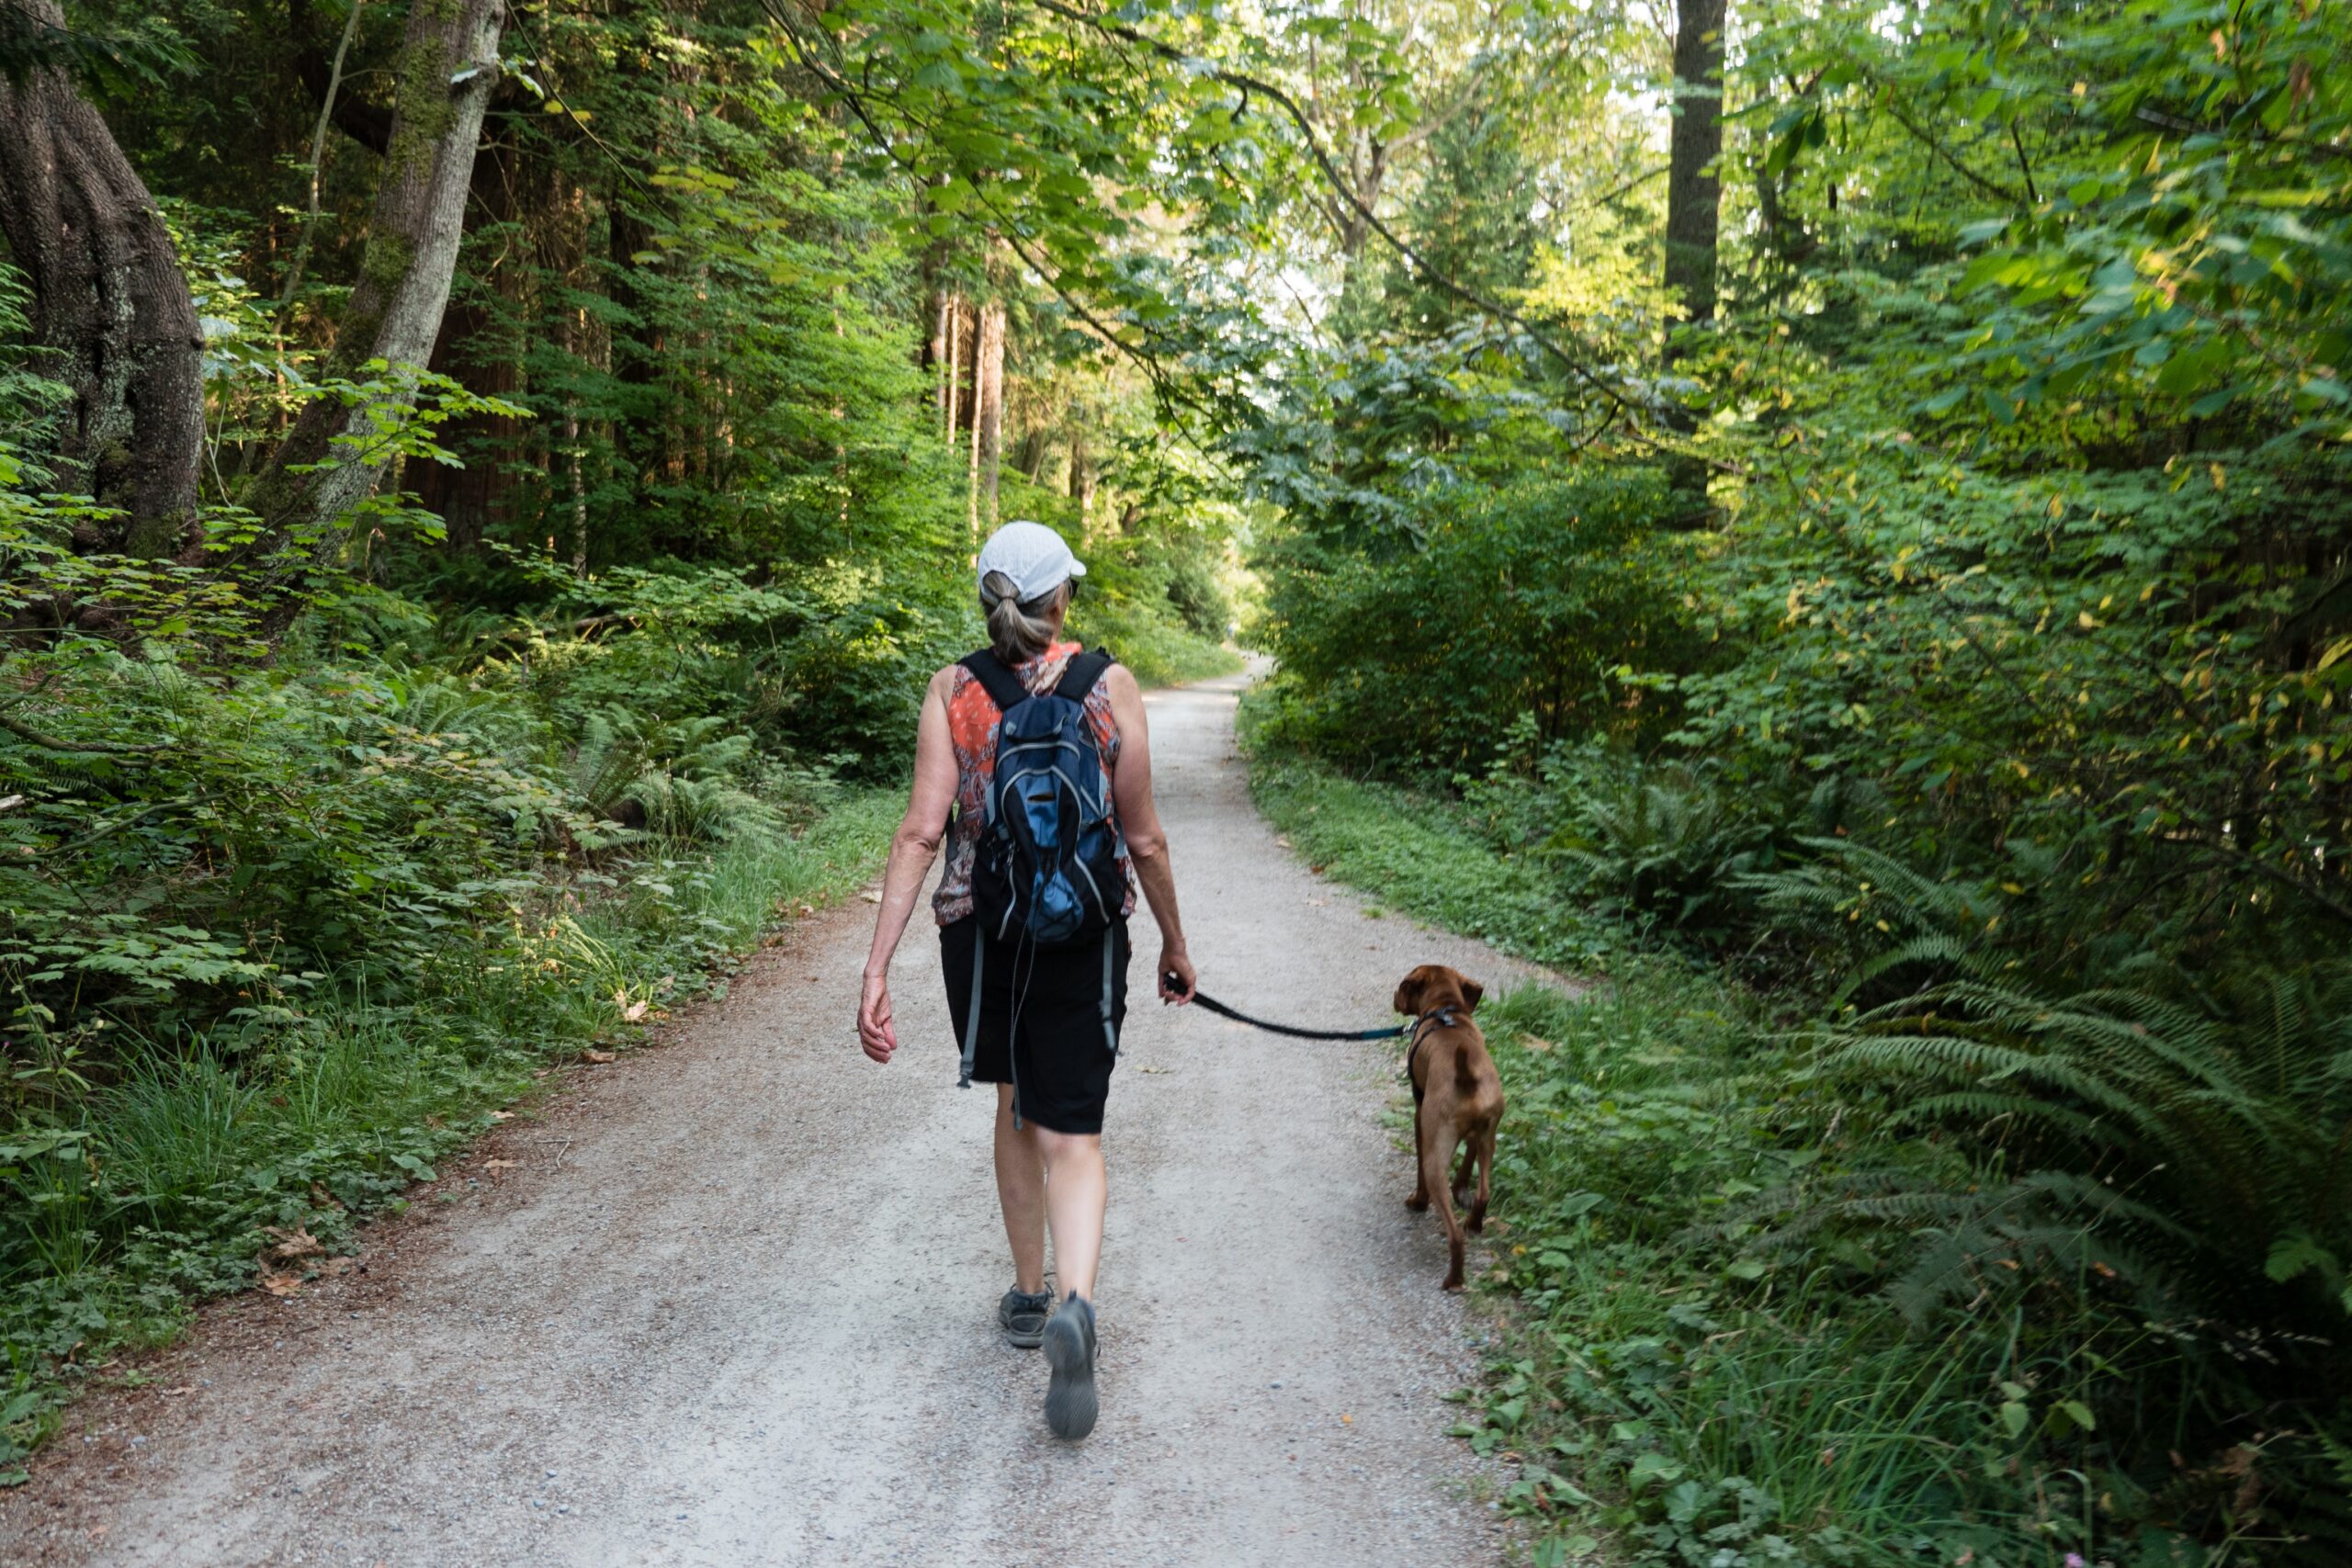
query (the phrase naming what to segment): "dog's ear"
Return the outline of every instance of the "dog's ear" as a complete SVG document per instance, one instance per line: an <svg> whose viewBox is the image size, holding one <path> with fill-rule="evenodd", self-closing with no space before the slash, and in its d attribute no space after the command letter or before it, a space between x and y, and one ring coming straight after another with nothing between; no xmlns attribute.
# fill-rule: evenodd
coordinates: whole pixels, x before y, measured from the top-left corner
<svg viewBox="0 0 2352 1568"><path fill-rule="evenodd" d="M1423 973L1418 968L1407 976L1397 987L1392 999L1392 1009L1396 1013L1416 1017L1419 1010L1419 998Z"/></svg>
<svg viewBox="0 0 2352 1568"><path fill-rule="evenodd" d="M1483 998L1484 992L1483 987L1477 982L1464 976L1462 980L1462 990L1465 1004L1469 1010L1475 1011Z"/></svg>

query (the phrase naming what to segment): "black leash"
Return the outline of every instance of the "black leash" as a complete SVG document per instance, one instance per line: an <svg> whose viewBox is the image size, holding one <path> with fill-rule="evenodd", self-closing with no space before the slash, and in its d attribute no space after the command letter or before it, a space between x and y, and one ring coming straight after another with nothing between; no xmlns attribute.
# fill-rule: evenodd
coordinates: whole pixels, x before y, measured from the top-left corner
<svg viewBox="0 0 2352 1568"><path fill-rule="evenodd" d="M1218 1015L1269 1032L1302 1039L1344 1041L1366 1041L1401 1037L1412 1030L1415 1025L1404 1025L1357 1031L1322 1031L1304 1029L1269 1021L1250 1016L1194 990L1190 997L1191 1002Z"/></svg>

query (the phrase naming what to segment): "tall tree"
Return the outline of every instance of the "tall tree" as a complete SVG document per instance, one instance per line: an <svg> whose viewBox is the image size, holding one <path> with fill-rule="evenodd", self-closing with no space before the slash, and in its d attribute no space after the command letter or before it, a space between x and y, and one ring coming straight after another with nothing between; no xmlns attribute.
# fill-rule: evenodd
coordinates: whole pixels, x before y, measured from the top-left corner
<svg viewBox="0 0 2352 1568"><path fill-rule="evenodd" d="M1069 493L1076 507L1081 535L1085 534L1090 525L1096 479L1083 423L1073 428L1070 439Z"/></svg>
<svg viewBox="0 0 2352 1568"><path fill-rule="evenodd" d="M978 355L975 369L976 423L974 427L977 451L975 513L985 524L992 525L997 519L999 478L1002 449L1003 370L1008 322L1005 303L1000 299L985 302L980 308Z"/></svg>
<svg viewBox="0 0 2352 1568"><path fill-rule="evenodd" d="M1677 24L1673 51L1673 117L1670 141L1663 283L1679 293L1693 321L1712 321L1715 308L1721 181L1713 166L1722 150L1723 73L1727 0L1676 0Z"/></svg>
<svg viewBox="0 0 2352 1568"><path fill-rule="evenodd" d="M447 302L485 110L501 73L498 49L505 13L502 0L414 0L407 22L381 181L356 283L339 324L328 374L353 378L371 359L388 362L397 386L430 360ZM365 497L379 478L388 456L365 441L378 410L321 398L311 402L277 454L255 495L254 509L275 527L323 527Z"/></svg>
<svg viewBox="0 0 2352 1568"><path fill-rule="evenodd" d="M72 391L56 446L60 488L87 493L124 515L122 525L97 529L85 543L151 556L170 553L193 536L204 429L200 337L191 295L158 209L95 108L81 97L61 64L37 62L20 73L0 73L0 231L32 290L31 327L35 340L48 351L43 370ZM62 35L66 26L60 0L11 0L33 24Z"/></svg>

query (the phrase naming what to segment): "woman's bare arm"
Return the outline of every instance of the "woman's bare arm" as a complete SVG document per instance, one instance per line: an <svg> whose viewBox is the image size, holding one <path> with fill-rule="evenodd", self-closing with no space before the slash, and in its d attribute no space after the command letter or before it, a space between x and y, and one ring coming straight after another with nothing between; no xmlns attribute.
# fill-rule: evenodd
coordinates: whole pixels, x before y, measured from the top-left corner
<svg viewBox="0 0 2352 1568"><path fill-rule="evenodd" d="M1162 948L1154 984L1164 999L1189 1002L1197 977L1185 945L1166 837L1153 801L1148 721L1140 690L1131 671L1115 664L1106 672L1105 682L1121 744L1113 779L1114 804L1137 879L1161 933ZM1174 974L1178 983L1171 987L1168 976Z"/></svg>
<svg viewBox="0 0 2352 1568"><path fill-rule="evenodd" d="M949 672L944 670L933 675L921 711L910 806L891 842L876 929L865 972L859 1019L860 1040L865 1052L876 1062L887 1063L897 1045L887 981L888 968L901 940L945 831L957 784L957 770L950 735L947 705Z"/></svg>

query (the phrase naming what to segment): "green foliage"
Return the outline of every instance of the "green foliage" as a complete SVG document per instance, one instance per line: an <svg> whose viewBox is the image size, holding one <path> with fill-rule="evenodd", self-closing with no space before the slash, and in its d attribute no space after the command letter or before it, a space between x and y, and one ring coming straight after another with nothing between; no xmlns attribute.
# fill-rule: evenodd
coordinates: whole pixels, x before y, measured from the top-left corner
<svg viewBox="0 0 2352 1568"><path fill-rule="evenodd" d="M1403 911L1487 940L1500 949L1549 964L1588 964L1607 953L1621 934L1611 920L1585 913L1563 896L1558 883L1535 859L1499 849L1440 803L1408 796L1392 786L1351 781L1283 750L1266 737L1261 701L1254 697L1243 713L1250 754L1252 800L1315 867L1367 890Z"/></svg>
<svg viewBox="0 0 2352 1568"><path fill-rule="evenodd" d="M1281 661L1283 703L1275 732L1351 760L1424 760L1450 770L1483 755L1524 714L1544 739L1622 724L1619 671L1679 662L1691 640L1679 587L1684 565L1674 549L1647 539L1643 525L1662 503L1662 490L1648 475L1530 483L1504 490L1443 490L1415 500L1407 513L1420 537L1416 547L1372 553L1292 537L1270 556L1264 641Z"/></svg>
<svg viewBox="0 0 2352 1568"><path fill-rule="evenodd" d="M2352 1115L2345 1084L2352 1059L2340 966L2305 976L2264 976L2242 996L2194 1005L2136 990L2111 989L2055 998L2019 990L1994 975L1954 980L1826 1028L1821 1069L1831 1080L1892 1090L1902 1123L1922 1129L1996 1127L1999 1161L2019 1174L1958 1200L1898 1289L1915 1314L1984 1290L1984 1258L2051 1249L2027 1239L2036 1233L2089 1233L2096 1254L2070 1247L2060 1261L2091 1266L2137 1292L2157 1321L2199 1324L2207 1355L2243 1364L2253 1382L2276 1378L2283 1393L2343 1382L2341 1341L2352 1306L2343 1258L2352 1256L2352 1193L2338 1149Z"/></svg>

